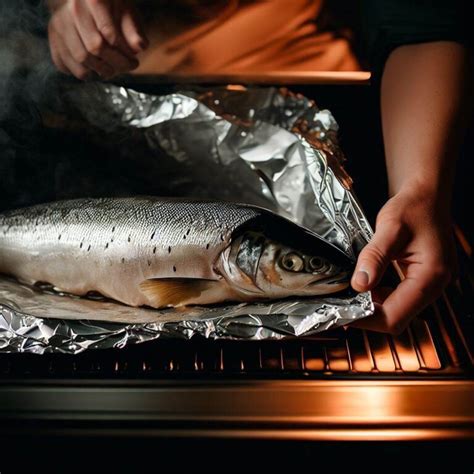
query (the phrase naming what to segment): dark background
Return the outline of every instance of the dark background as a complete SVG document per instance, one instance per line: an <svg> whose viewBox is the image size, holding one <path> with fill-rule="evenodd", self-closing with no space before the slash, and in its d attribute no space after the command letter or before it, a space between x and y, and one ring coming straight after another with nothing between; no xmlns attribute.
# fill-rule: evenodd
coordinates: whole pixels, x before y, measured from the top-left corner
<svg viewBox="0 0 474 474"><path fill-rule="evenodd" d="M473 441L411 442L385 443L381 442L345 442L321 443L284 440L215 440L142 437L113 437L106 435L97 437L81 436L72 437L48 436L45 432L42 437L0 439L4 448L8 445L8 453L3 448L0 466L2 474L34 472L41 473L139 473L146 472L169 473L272 473L279 472L294 473L381 473L402 472L471 474L473 465L468 453Z"/></svg>
<svg viewBox="0 0 474 474"><path fill-rule="evenodd" d="M31 78L27 75L18 74L8 79L15 82L8 99L10 106L0 119L0 210L79 195L109 195L119 188L122 193L139 194L160 194L152 182L147 179L147 172L129 162L118 167L114 148L101 146L96 137L92 141L79 130L74 131L46 126L34 98L29 97L23 93L25 85ZM346 166L354 181L355 191L372 223L378 211L387 198L387 184L380 122L378 93L374 86L358 85L293 85L288 88L315 100L319 108L329 108L340 125L339 140L347 159ZM454 193L453 215L472 243L474 235L472 216L472 199L470 191L472 179L473 134L472 120L457 165L457 175ZM167 93L180 88L172 85L145 85L131 82L131 86L148 92ZM57 90L59 78L55 75L51 80L49 92L45 91L41 99ZM104 135L104 143L111 140Z"/></svg>
<svg viewBox="0 0 474 474"><path fill-rule="evenodd" d="M469 453L472 442L409 442L389 444L379 442L321 443L285 441L271 441L168 439L141 436L115 437L106 432L101 436L80 435L70 436L48 433L45 426L34 424L21 436L0 436L0 472L142 472L147 470L161 472L332 472L452 472L472 472L474 464ZM19 54L24 56L26 65L10 64L0 50L0 210L53 200L65 196L72 190L86 194L107 192L116 187L129 188L131 192L143 194L155 192L151 184L143 180L143 171L132 166L116 169L112 151L85 139L80 133L48 126L44 121L37 104L46 98L53 100L60 78L52 69L43 46L39 45L38 51L26 48L20 49ZM288 88L315 100L320 108L330 108L340 126L340 144L347 158L347 168L355 183L355 191L372 223L387 197L377 86L333 86L295 85ZM471 122L458 163L453 212L456 221L466 233L470 241L474 242L472 187L472 159L474 155L474 129ZM0 44L14 25L22 24L22 31L39 33L38 18L27 11L5 12L2 8L5 4L18 5L20 1L0 0ZM167 93L174 89L173 85L136 85L148 91Z"/></svg>

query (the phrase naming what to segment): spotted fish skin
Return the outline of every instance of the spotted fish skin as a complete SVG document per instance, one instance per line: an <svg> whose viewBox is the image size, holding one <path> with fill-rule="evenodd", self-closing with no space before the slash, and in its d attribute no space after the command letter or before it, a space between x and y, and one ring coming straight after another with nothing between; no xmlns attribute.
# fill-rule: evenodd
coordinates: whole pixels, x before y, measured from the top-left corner
<svg viewBox="0 0 474 474"><path fill-rule="evenodd" d="M248 301L333 293L346 288L353 263L342 252L313 233L272 212L256 207L232 203L144 197L84 199L56 202L7 212L0 215L0 273L10 274L27 283L46 282L65 292L80 295L93 291L132 306L146 305L157 308L193 304L211 304L226 301ZM287 260L296 265L288 268Z"/></svg>
<svg viewBox="0 0 474 474"><path fill-rule="evenodd" d="M142 197L125 198L82 199L56 202L8 212L0 215L0 272L13 275L25 283L48 282L60 290L80 295L94 291L133 306L146 305L155 306L138 287L145 280L165 278L191 278L207 280L217 280L221 277L215 273L214 263L224 249L228 246L233 232L241 225L259 215L259 209L222 202L205 202Z"/></svg>

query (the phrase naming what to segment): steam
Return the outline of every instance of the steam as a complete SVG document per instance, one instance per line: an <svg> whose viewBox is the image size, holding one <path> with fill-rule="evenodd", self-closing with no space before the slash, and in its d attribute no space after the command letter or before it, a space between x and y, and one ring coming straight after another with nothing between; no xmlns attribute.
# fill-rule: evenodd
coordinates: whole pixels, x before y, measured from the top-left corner
<svg viewBox="0 0 474 474"><path fill-rule="evenodd" d="M47 11L43 1L33 0L1 0L0 5L0 122L7 120L14 111L16 99L19 98L24 101L37 101L44 93L54 70L49 54L46 31L47 27Z"/></svg>
<svg viewBox="0 0 474 474"><path fill-rule="evenodd" d="M46 174L48 159L41 150L41 120L38 111L38 101L51 93L55 70L50 59L46 32L48 18L44 0L0 0L0 211L7 208L18 207L43 198L52 186L52 182L47 180Z"/></svg>

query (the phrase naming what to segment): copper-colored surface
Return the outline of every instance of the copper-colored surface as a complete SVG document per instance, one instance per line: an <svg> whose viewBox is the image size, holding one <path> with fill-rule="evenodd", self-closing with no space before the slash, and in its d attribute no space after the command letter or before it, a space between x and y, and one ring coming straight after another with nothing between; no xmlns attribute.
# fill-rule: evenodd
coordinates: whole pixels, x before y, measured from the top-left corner
<svg viewBox="0 0 474 474"><path fill-rule="evenodd" d="M125 76L121 82L125 84L129 82L136 84L213 84L275 84L279 85L283 83L289 85L294 84L317 85L368 85L370 82L371 73L366 71L271 71L273 72L257 73L213 74L204 74L192 75L188 74L136 75L128 78Z"/></svg>
<svg viewBox="0 0 474 474"><path fill-rule="evenodd" d="M19 408L14 415L15 419L62 420L86 419L92 416L101 420L122 420L126 422L141 420L153 421L156 434L170 429L187 436L208 434L213 436L282 437L309 439L397 439L437 439L474 437L474 381L415 382L327 381L261 381L263 382L225 383L164 384L151 387L146 385L130 388L121 386L107 387L82 385L74 388L75 395L71 396L70 387L54 388L46 386L26 388L20 386L4 387L0 394L0 415L8 420L7 412L13 399ZM183 422L187 428L181 429Z"/></svg>
<svg viewBox="0 0 474 474"><path fill-rule="evenodd" d="M421 368L432 370L438 370L442 368L442 366L437 353L434 342L429 329L428 323L424 319L415 318L411 325L412 330L416 336L418 341L417 354L418 360L419 358Z"/></svg>
<svg viewBox="0 0 474 474"><path fill-rule="evenodd" d="M454 226L454 232L458 241L466 255L470 258L472 258L473 253L472 248L472 246L468 240L464 233L461 229L456 223Z"/></svg>
<svg viewBox="0 0 474 474"><path fill-rule="evenodd" d="M408 373L413 372L417 372L420 368L420 363L418 358L416 352L413 335L411 329L410 329L397 336L393 337L393 341L395 350L397 354L397 358L399 366L403 371Z"/></svg>
<svg viewBox="0 0 474 474"><path fill-rule="evenodd" d="M81 436L125 437L129 438L134 436L163 438L232 439L243 439L250 440L254 439L298 441L391 441L441 441L473 439L472 430L460 428L452 429L424 429L416 428L392 430L388 429L347 429L329 430L325 428L313 430L293 429L273 429L251 430L246 428L237 430L223 429L168 429L162 430L155 428L143 428L139 430L123 427L111 429L95 428L62 427L53 429L41 428L42 436L52 435L57 436ZM24 434L35 434L38 433L30 428L20 429L14 427L9 429L9 435Z"/></svg>
<svg viewBox="0 0 474 474"><path fill-rule="evenodd" d="M441 299L445 306L453 324L455 328L457 335L464 346L472 364L474 365L474 355L471 350L464 333L460 325L453 308L452 304L447 296L446 292L443 292Z"/></svg>

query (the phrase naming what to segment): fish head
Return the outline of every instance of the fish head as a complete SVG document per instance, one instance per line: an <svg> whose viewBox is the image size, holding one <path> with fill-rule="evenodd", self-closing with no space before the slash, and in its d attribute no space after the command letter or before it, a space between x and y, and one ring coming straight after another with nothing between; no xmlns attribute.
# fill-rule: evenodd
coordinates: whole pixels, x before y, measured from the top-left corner
<svg viewBox="0 0 474 474"><path fill-rule="evenodd" d="M276 232L265 226L259 229L248 229L233 240L226 256L225 277L237 291L249 296L270 299L283 298L293 296L310 296L331 294L348 288L355 263L341 251L317 236L294 224L285 222Z"/></svg>
<svg viewBox="0 0 474 474"><path fill-rule="evenodd" d="M267 240L265 243L259 264L257 268L256 279L257 285L273 297L322 295L334 293L346 289L349 285L350 271L334 263L323 255L316 253L306 253L300 250L288 246L283 243Z"/></svg>

